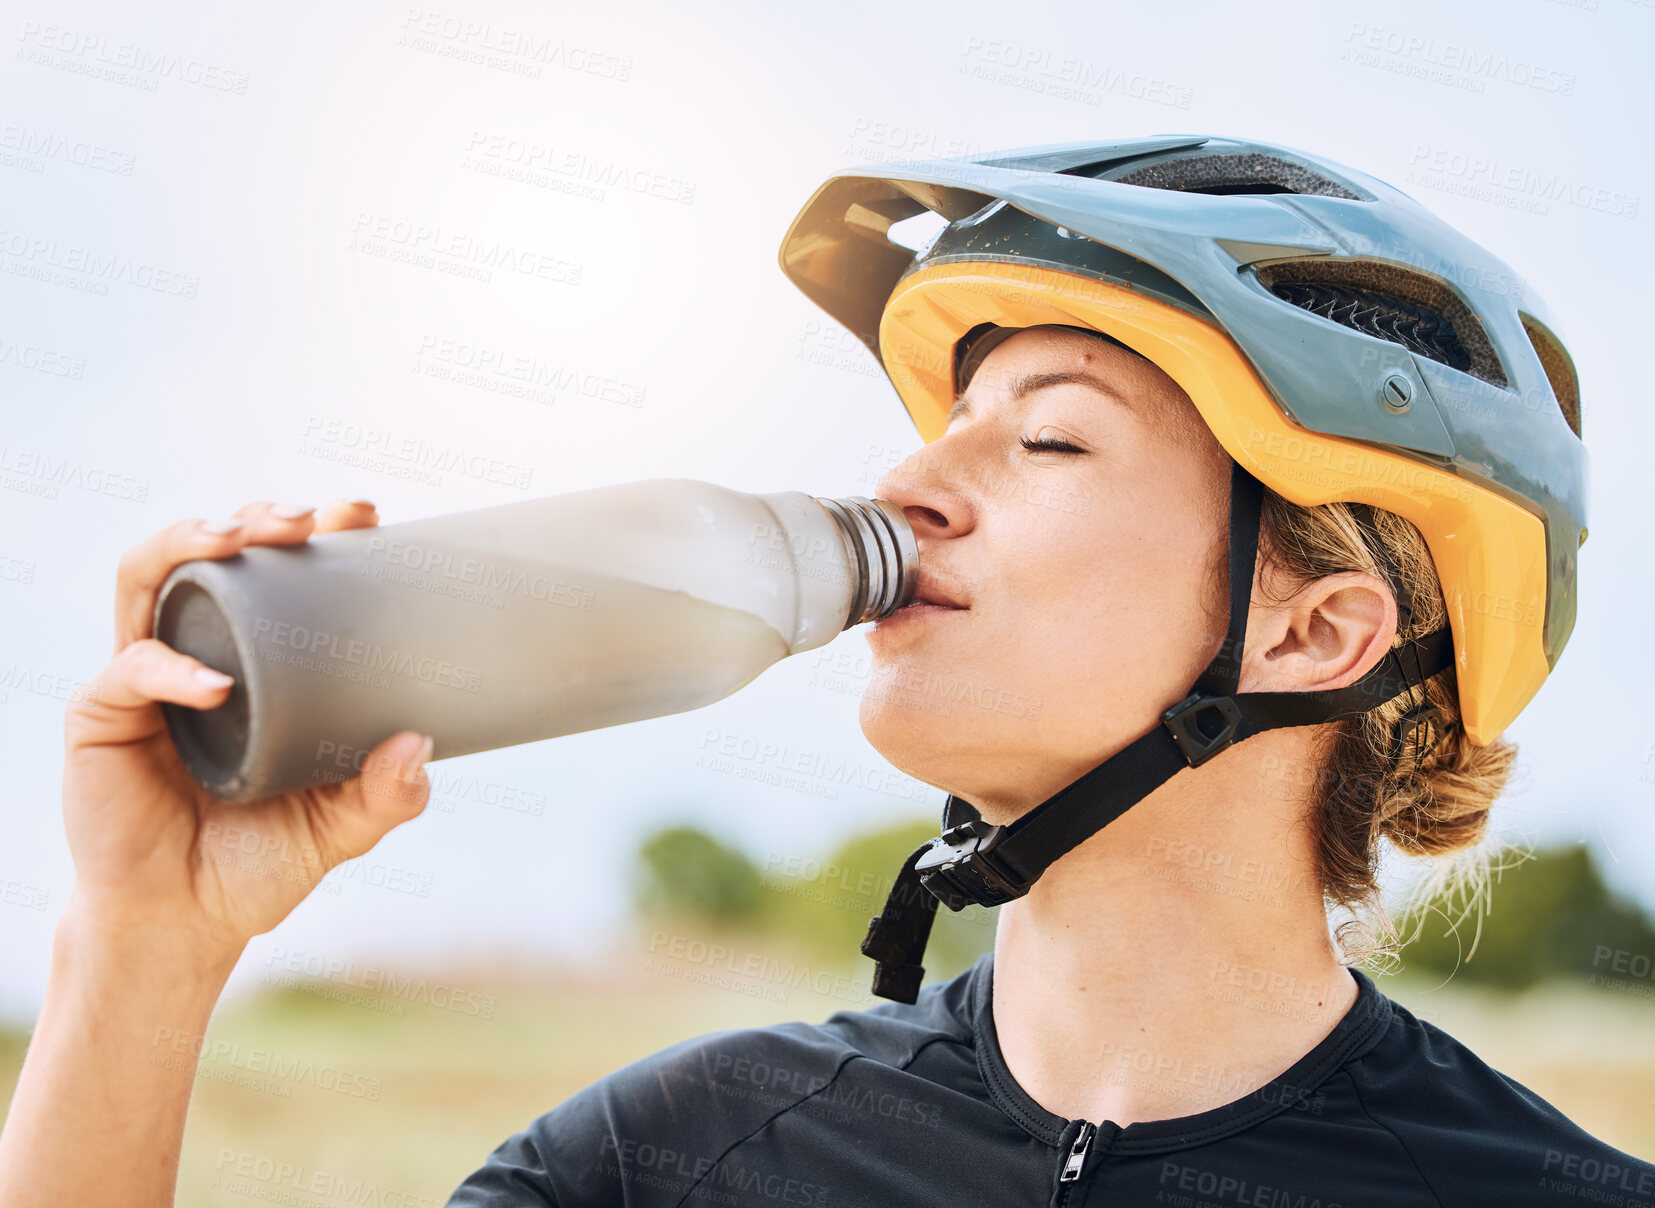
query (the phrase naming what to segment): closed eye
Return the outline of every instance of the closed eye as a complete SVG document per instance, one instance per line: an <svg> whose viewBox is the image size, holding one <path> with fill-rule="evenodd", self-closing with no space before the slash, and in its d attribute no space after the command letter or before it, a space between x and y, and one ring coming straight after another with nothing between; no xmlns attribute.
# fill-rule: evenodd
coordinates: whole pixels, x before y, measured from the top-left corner
<svg viewBox="0 0 1655 1208"><path fill-rule="evenodd" d="M1032 440L1024 436L1021 440L1022 447L1026 449L1070 453L1083 453L1086 451L1069 442L1051 439L1039 440Z"/></svg>

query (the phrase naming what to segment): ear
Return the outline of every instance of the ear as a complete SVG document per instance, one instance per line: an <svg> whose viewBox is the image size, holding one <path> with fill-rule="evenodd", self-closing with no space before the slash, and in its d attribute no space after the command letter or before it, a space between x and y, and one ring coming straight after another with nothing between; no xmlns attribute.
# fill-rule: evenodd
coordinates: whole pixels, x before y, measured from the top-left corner
<svg viewBox="0 0 1655 1208"><path fill-rule="evenodd" d="M1351 571L1321 577L1282 601L1260 600L1257 585L1250 605L1239 688L1240 692L1311 691L1344 687L1358 680L1387 654L1395 635L1398 615L1394 597L1387 583L1367 572Z"/></svg>

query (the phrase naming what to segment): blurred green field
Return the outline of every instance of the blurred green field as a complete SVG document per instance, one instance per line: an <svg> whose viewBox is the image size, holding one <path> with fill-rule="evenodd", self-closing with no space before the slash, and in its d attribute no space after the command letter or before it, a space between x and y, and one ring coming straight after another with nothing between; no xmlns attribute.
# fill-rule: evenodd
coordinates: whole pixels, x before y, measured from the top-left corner
<svg viewBox="0 0 1655 1208"><path fill-rule="evenodd" d="M215 1061L196 1085L176 1200L180 1208L245 1208L254 1202L325 1208L358 1204L415 1208L443 1204L451 1191L499 1142L585 1084L680 1039L722 1029L795 1019L820 1020L840 1009L860 1010L879 1001L867 995L868 961L808 965L837 994L823 994L770 979L732 979L742 990L688 980L710 966L652 958L647 930L605 970L544 970L507 980L476 968L426 975L424 985L457 988L465 1010L444 1009L446 997L405 986L377 994L333 980L270 989L219 1010L208 1041L239 1046L234 1057ZM1655 1006L1649 998L1572 982L1551 984L1519 994L1385 978L1384 991L1463 1041L1487 1061L1551 1101L1589 1131L1638 1156L1655 1156ZM9 1101L26 1038L0 1032L0 1087ZM270 1057L279 1065L302 1059L315 1074L264 1076Z"/></svg>
<svg viewBox="0 0 1655 1208"><path fill-rule="evenodd" d="M640 848L636 925L602 968L526 968L517 957L460 968L394 972L357 965L323 974L320 957L267 964L258 994L222 1005L210 1029L194 1096L179 1179L178 1208L245 1208L260 1202L307 1208L437 1208L500 1142L583 1086L682 1039L729 1028L825 1018L882 1003L868 992L872 964L857 954L868 920L884 902L890 870L934 831L930 820L914 820L850 839L823 859L765 872L737 847L691 827L667 827ZM1586 850L1573 847L1542 854L1502 878L1475 949L1436 922L1404 950L1405 972L1375 978L1381 989L1553 1104L1587 1131L1639 1157L1655 1158L1655 981L1646 976L1655 923L1608 891ZM973 908L937 916L925 962L933 982L955 975L992 946L998 911ZM0 1032L0 1090L9 1100L23 1052L22 1034Z"/></svg>

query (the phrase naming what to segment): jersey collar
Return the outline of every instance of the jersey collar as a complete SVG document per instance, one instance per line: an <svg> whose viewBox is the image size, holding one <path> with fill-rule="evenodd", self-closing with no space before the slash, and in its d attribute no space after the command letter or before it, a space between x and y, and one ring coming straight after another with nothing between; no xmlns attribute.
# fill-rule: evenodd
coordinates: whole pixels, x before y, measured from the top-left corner
<svg viewBox="0 0 1655 1208"><path fill-rule="evenodd" d="M1358 986L1358 998L1329 1034L1281 1075L1243 1097L1204 1112L1166 1120L1136 1122L1117 1132L1109 1150L1112 1154L1162 1152L1204 1144L1241 1131L1283 1111L1315 1101L1320 1088L1343 1066L1376 1045L1393 1016L1393 1004L1360 969L1350 970ZM993 952L988 952L973 966L968 1001L979 1072L996 1106L1032 1136L1053 1147L1062 1145L1078 1124L1043 1108L1015 1081L1005 1061L992 1017Z"/></svg>

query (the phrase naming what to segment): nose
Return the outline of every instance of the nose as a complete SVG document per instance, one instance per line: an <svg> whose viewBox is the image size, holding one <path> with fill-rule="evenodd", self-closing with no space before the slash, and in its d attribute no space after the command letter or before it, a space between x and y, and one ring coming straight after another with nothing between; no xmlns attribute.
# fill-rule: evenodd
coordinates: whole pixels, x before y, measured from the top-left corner
<svg viewBox="0 0 1655 1208"><path fill-rule="evenodd" d="M944 437L919 450L881 477L875 487L875 495L901 507L919 540L956 538L970 531L975 525L975 508L967 496L951 484L943 466L939 447Z"/></svg>

